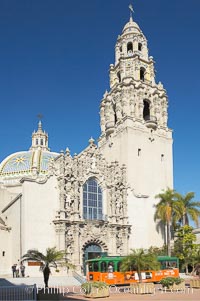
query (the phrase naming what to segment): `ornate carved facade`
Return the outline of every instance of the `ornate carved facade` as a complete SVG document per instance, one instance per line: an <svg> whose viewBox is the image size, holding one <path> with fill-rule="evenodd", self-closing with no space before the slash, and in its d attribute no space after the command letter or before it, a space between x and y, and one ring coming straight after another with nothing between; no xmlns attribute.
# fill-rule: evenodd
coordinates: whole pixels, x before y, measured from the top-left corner
<svg viewBox="0 0 200 301"><path fill-rule="evenodd" d="M123 255L127 254L129 248L128 241L131 226L128 224L127 211L127 194L126 171L125 166L120 167L117 161L108 165L97 147L94 143L94 139L90 139L88 147L81 153L72 157L68 149L60 155L55 164L55 172L58 180L60 208L54 221L57 235L57 242L60 249L66 249L70 260L77 265L82 265L82 261L85 249L90 245L98 245L102 252L106 252L110 255ZM102 209L99 215L95 216L87 216L87 212L84 212L84 185L90 179L94 180L97 184L101 197L102 205Z"/></svg>

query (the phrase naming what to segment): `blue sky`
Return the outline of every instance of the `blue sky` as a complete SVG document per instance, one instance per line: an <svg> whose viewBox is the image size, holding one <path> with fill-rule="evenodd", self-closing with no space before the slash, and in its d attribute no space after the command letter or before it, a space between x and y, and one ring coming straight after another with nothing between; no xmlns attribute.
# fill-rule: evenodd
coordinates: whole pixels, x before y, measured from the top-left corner
<svg viewBox="0 0 200 301"><path fill-rule="evenodd" d="M32 130L37 129L37 113L43 114L43 127L49 134L49 144L52 151L65 150L68 146L73 154L78 153L86 147L91 136L97 139L100 133L99 120L99 105L105 90L109 89L108 73L109 65L114 62L114 48L118 34L121 34L122 28L129 19L128 0L0 0L0 102L1 106L0 135L0 162L9 154L17 151L26 150L30 147ZM148 40L149 49L156 62L157 80L162 82L167 90L169 98L169 125L174 131L174 186L181 194L193 190L196 194L196 199L200 199L200 161L199 122L200 102L199 93L200 79L199 74L200 62L199 58L200 52L200 20L199 16L200 6L200 0L134 0L133 4L135 12L134 19L140 26Z"/></svg>

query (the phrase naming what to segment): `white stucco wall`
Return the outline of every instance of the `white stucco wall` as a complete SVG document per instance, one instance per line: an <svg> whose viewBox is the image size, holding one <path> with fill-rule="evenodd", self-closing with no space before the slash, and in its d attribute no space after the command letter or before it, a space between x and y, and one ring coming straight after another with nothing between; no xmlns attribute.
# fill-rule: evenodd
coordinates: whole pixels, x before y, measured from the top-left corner
<svg viewBox="0 0 200 301"><path fill-rule="evenodd" d="M37 248L43 252L49 247L55 246L55 234L54 225L52 222L55 218L55 214L58 207L58 193L56 185L56 181L54 177L52 177L44 184L40 184L33 182L25 181L23 185L23 193L22 191L23 199L22 220L23 226L23 253L32 248Z"/></svg>
<svg viewBox="0 0 200 301"><path fill-rule="evenodd" d="M9 188L10 187L2 187L4 186L0 187L0 211L1 211L16 197L21 191L21 190L18 186L17 188L13 187Z"/></svg>
<svg viewBox="0 0 200 301"><path fill-rule="evenodd" d="M5 247L5 255L6 253L4 260L5 265L4 266L4 271L1 272L5 274L10 274L11 272L11 266L18 263L20 259L21 253L21 246L22 248L21 239L21 232L20 215L21 201L21 197L17 198L15 197L8 203L8 207L4 207L3 214L2 212L2 217L6 224L9 228L10 230L1 237L0 238L1 246L2 244L4 249ZM8 195L10 196L9 192ZM11 202L14 201L13 203Z"/></svg>
<svg viewBox="0 0 200 301"><path fill-rule="evenodd" d="M196 244L200 244L200 228L195 228L193 231L193 232L196 236L197 240L196 239Z"/></svg>
<svg viewBox="0 0 200 301"><path fill-rule="evenodd" d="M3 228L2 230L0 226L0 276L2 273L3 275L7 274L11 274L11 267L12 263L11 258L11 233L4 229Z"/></svg>
<svg viewBox="0 0 200 301"><path fill-rule="evenodd" d="M159 131L154 131L152 135L149 129L143 126L139 129L138 127L130 126L127 123L127 127L124 130L113 135L108 142L101 146L101 150L106 159L111 162L116 160L119 161L120 165L125 164L127 169L127 181L129 186L128 201L128 208L129 222L132 226L132 233L130 236L130 248L135 248L155 246L162 246L164 242L164 238L160 230L156 229L156 225L154 221L155 203L159 201L155 199L156 195L168 187L173 188L173 169L172 146L172 142L171 131L166 131L164 135L160 135ZM138 151L140 148L140 153L138 156ZM112 146L110 147L110 142L112 142ZM162 154L164 157L160 158Z"/></svg>
<svg viewBox="0 0 200 301"><path fill-rule="evenodd" d="M22 255L26 253L30 249L36 248L41 252L45 252L48 247L52 247L56 246L55 230L53 222L52 222L55 218L56 211L58 208L58 193L56 179L52 177L44 184L39 184L35 182L27 181L23 182L23 188L22 193L23 197L22 216ZM37 274L39 269L34 267L27 267L26 272L29 276Z"/></svg>

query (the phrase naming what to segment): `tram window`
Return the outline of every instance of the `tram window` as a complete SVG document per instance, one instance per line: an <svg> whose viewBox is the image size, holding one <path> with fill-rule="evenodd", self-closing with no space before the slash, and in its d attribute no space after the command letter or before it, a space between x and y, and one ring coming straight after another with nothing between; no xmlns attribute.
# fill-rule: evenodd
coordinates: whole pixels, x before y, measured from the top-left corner
<svg viewBox="0 0 200 301"><path fill-rule="evenodd" d="M166 261L162 261L162 264L163 268L167 268L166 267L167 262Z"/></svg>
<svg viewBox="0 0 200 301"><path fill-rule="evenodd" d="M120 272L121 263L120 260L117 264L117 271Z"/></svg>
<svg viewBox="0 0 200 301"><path fill-rule="evenodd" d="M93 267L93 271L96 272L98 271L98 262L94 262Z"/></svg>
<svg viewBox="0 0 200 301"><path fill-rule="evenodd" d="M93 271L92 264L89 264L89 271L92 272Z"/></svg>
<svg viewBox="0 0 200 301"><path fill-rule="evenodd" d="M161 265L161 269L170 269L177 268L178 266L178 260L177 260L174 258L173 260L169 258L169 260L161 260L159 261Z"/></svg>
<svg viewBox="0 0 200 301"><path fill-rule="evenodd" d="M146 272L145 275L146 273L145 277L146 275L146 279L151 279L152 277L152 273L150 272Z"/></svg>
<svg viewBox="0 0 200 301"><path fill-rule="evenodd" d="M104 260L102 263L101 261L101 272L107 272L107 264Z"/></svg>
<svg viewBox="0 0 200 301"><path fill-rule="evenodd" d="M177 266L177 262L176 261L172 261L171 263L173 268L176 268Z"/></svg>
<svg viewBox="0 0 200 301"><path fill-rule="evenodd" d="M168 261L167 263L167 267L172 269L177 267L176 261Z"/></svg>
<svg viewBox="0 0 200 301"><path fill-rule="evenodd" d="M113 262L109 262L108 265L108 272L112 272L110 273L114 272L114 263Z"/></svg>
<svg viewBox="0 0 200 301"><path fill-rule="evenodd" d="M166 261L166 268L170 268L171 266L171 262L170 261Z"/></svg>
<svg viewBox="0 0 200 301"><path fill-rule="evenodd" d="M161 266L161 269L165 269L166 267L167 262L166 261L162 261L160 262Z"/></svg>

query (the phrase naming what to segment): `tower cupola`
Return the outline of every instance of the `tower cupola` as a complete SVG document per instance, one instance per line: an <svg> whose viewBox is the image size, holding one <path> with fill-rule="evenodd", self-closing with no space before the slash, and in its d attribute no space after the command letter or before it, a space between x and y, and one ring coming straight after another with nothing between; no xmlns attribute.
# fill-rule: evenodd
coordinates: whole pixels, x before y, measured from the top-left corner
<svg viewBox="0 0 200 301"><path fill-rule="evenodd" d="M153 67L153 59L149 58L147 45L147 41L142 31L136 22L134 22L132 16L131 16L129 21L124 27L121 35L119 35L116 43L115 50L115 65L111 65L110 72L110 86L112 87L116 84L121 82L124 78L128 77L132 77L133 79L140 80L145 81L143 80L148 80L153 83L155 82L154 78L154 74L150 77L150 71Z"/></svg>
<svg viewBox="0 0 200 301"><path fill-rule="evenodd" d="M32 145L30 149L31 150L37 149L41 149L44 150L49 151L48 144L48 135L42 128L42 124L41 119L38 123L38 129L35 133L35 130L32 134Z"/></svg>

